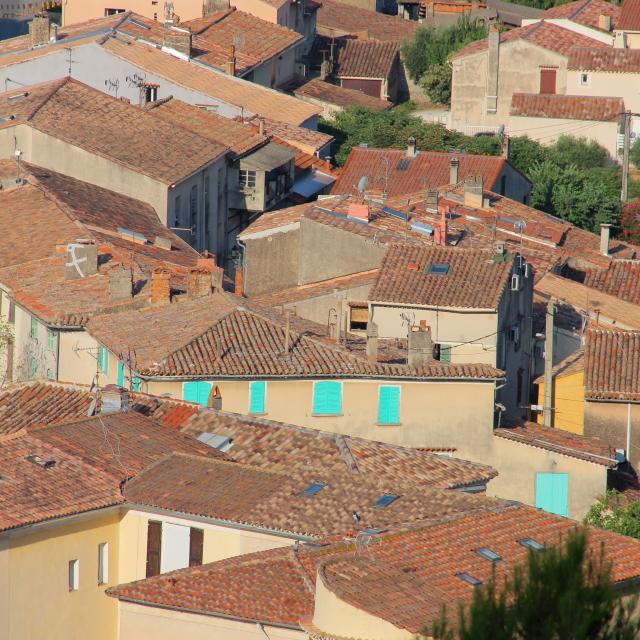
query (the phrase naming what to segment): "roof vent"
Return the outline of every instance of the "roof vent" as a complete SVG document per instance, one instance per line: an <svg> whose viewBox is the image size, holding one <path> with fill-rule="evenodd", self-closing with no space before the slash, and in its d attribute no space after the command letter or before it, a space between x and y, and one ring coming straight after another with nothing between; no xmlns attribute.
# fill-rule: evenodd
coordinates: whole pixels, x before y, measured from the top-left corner
<svg viewBox="0 0 640 640"><path fill-rule="evenodd" d="M197 438L197 440L219 451L224 453L230 450L233 445L233 440L229 437L208 432L202 432Z"/></svg>
<svg viewBox="0 0 640 640"><path fill-rule="evenodd" d="M57 462L52 458L43 458L35 454L29 454L26 458L29 462L42 468L47 469L52 468Z"/></svg>

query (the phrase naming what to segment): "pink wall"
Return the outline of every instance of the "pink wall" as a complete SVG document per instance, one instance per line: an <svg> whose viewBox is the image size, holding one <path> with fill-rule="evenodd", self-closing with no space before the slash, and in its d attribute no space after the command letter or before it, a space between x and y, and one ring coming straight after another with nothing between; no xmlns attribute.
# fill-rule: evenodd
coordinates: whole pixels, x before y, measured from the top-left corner
<svg viewBox="0 0 640 640"><path fill-rule="evenodd" d="M164 16L164 0L159 0L155 3L151 0L63 0L63 25L65 25L105 16L106 9L121 9L130 10L152 19L156 17L161 21ZM174 11L183 21L202 17L203 0L173 0Z"/></svg>

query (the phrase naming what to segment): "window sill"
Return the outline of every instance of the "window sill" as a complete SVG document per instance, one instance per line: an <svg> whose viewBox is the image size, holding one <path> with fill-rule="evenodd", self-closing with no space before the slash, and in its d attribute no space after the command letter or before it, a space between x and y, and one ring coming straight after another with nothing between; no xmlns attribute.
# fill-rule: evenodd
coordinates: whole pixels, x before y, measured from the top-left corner
<svg viewBox="0 0 640 640"><path fill-rule="evenodd" d="M314 417L343 417L344 415L343 413L333 414L322 414L312 413L311 416Z"/></svg>
<svg viewBox="0 0 640 640"><path fill-rule="evenodd" d="M264 416L268 415L267 412L249 412L248 416L255 416L257 417Z"/></svg>
<svg viewBox="0 0 640 640"><path fill-rule="evenodd" d="M376 423L376 426L381 427L397 427L402 426L402 423L399 422L395 423L378 423L380 422Z"/></svg>

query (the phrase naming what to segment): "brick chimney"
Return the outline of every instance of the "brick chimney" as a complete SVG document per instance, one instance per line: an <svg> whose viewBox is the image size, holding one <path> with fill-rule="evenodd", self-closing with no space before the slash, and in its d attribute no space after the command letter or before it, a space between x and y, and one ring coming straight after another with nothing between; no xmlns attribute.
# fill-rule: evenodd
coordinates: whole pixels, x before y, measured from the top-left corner
<svg viewBox="0 0 640 640"><path fill-rule="evenodd" d="M47 13L36 13L29 25L29 31L31 48L48 44L50 39L50 19Z"/></svg>
<svg viewBox="0 0 640 640"><path fill-rule="evenodd" d="M231 47L230 56L225 64L225 73L229 75L235 76L236 70L236 64L235 47L233 44Z"/></svg>
<svg viewBox="0 0 640 640"><path fill-rule="evenodd" d="M189 269L187 280L187 294L189 298L197 298L211 295L212 291L212 281L211 270L204 266L197 266Z"/></svg>
<svg viewBox="0 0 640 640"><path fill-rule="evenodd" d="M76 242L66 245L66 258L64 276L66 280L78 279L90 276L96 274L98 266L97 253L97 246L93 240L77 240Z"/></svg>
<svg viewBox="0 0 640 640"><path fill-rule="evenodd" d="M243 272L241 266L236 266L234 279L235 295L242 297L244 296L243 289Z"/></svg>
<svg viewBox="0 0 640 640"><path fill-rule="evenodd" d="M112 302L117 302L129 300L133 297L133 290L132 273L129 267L122 265L116 265L108 272L109 280L108 290L109 292L109 300Z"/></svg>
<svg viewBox="0 0 640 640"><path fill-rule="evenodd" d="M483 180L482 176L470 176L472 175L466 177L464 184L464 204L470 207L479 208L483 208Z"/></svg>
<svg viewBox="0 0 640 640"><path fill-rule="evenodd" d="M100 412L102 414L111 414L129 411L129 394L127 390L114 384L111 384L104 387L101 391L101 396L102 404Z"/></svg>
<svg viewBox="0 0 640 640"><path fill-rule="evenodd" d="M437 189L427 189L425 199L425 209L433 211L437 211L438 209L439 194Z"/></svg>
<svg viewBox="0 0 640 640"><path fill-rule="evenodd" d="M604 256L610 256L609 252L610 232L611 224L600 224L600 253Z"/></svg>
<svg viewBox="0 0 640 640"><path fill-rule="evenodd" d="M491 114L496 113L497 109L498 82L499 66L500 34L497 25L491 25L487 38L488 49L487 62L487 83L486 106L486 112Z"/></svg>
<svg viewBox="0 0 640 640"><path fill-rule="evenodd" d="M171 49L188 57L191 57L192 45L192 34L189 29L174 27L176 26L171 26L165 29L163 35L163 46Z"/></svg>
<svg viewBox="0 0 640 640"><path fill-rule="evenodd" d="M421 320L419 325L414 325L410 327L408 338L408 365L414 367L420 367L433 361L433 343L431 333L431 329L427 324L425 320Z"/></svg>
<svg viewBox="0 0 640 640"><path fill-rule="evenodd" d="M150 300L151 304L168 304L170 301L170 270L159 268L153 270L151 277L151 283Z"/></svg>
<svg viewBox="0 0 640 640"><path fill-rule="evenodd" d="M459 181L459 159L453 156L450 160L450 177L449 184L457 184Z"/></svg>
<svg viewBox="0 0 640 640"><path fill-rule="evenodd" d="M371 362L376 362L378 358L378 352L379 346L378 342L379 338L379 332L377 324L370 319L369 320L367 325L366 342L366 351L367 359Z"/></svg>
<svg viewBox="0 0 640 640"><path fill-rule="evenodd" d="M448 239L448 224L447 215L449 211L449 206L439 206L438 211L440 215L440 219L437 224L434 225L434 244L440 246L446 246Z"/></svg>

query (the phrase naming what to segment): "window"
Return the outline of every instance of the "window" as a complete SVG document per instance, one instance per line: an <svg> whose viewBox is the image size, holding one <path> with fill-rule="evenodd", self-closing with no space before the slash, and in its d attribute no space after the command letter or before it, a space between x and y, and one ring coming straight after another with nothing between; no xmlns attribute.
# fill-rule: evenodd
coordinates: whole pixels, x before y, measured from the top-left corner
<svg viewBox="0 0 640 640"><path fill-rule="evenodd" d="M132 380L132 391L137 392L140 390L140 386L141 380L137 377L133 377Z"/></svg>
<svg viewBox="0 0 640 640"><path fill-rule="evenodd" d="M102 585L108 583L108 566L109 550L108 543L104 542L98 544L98 584Z"/></svg>
<svg viewBox="0 0 640 640"><path fill-rule="evenodd" d="M79 560L75 559L68 562L68 587L69 591L77 591L79 588Z"/></svg>
<svg viewBox="0 0 640 640"><path fill-rule="evenodd" d="M482 581L475 577L467 573L457 573L454 575L460 579L475 587L482 585Z"/></svg>
<svg viewBox="0 0 640 640"><path fill-rule="evenodd" d="M148 521L147 542L146 571L146 577L152 577L160 574L161 547L162 539L162 523L155 521Z"/></svg>
<svg viewBox="0 0 640 640"><path fill-rule="evenodd" d="M446 263L434 263L429 265L426 270L428 274L441 275L447 275L450 269L450 265Z"/></svg>
<svg viewBox="0 0 640 640"><path fill-rule="evenodd" d="M52 330L48 328L47 329L47 349L50 351L55 351L56 347L56 333Z"/></svg>
<svg viewBox="0 0 640 640"><path fill-rule="evenodd" d="M109 356L108 352L105 348L100 346L98 350L98 363L99 369L105 376L108 375Z"/></svg>
<svg viewBox="0 0 640 640"><path fill-rule="evenodd" d="M506 175L502 175L500 179L500 194L504 196L506 193L506 183L507 177Z"/></svg>
<svg viewBox="0 0 640 640"><path fill-rule="evenodd" d="M182 223L182 199L180 195L176 195L174 202L174 227L180 227Z"/></svg>
<svg viewBox="0 0 640 640"><path fill-rule="evenodd" d="M247 170L239 170L239 183L240 187L253 189L256 185L256 172Z"/></svg>
<svg viewBox="0 0 640 640"><path fill-rule="evenodd" d="M185 567L202 565L203 560L203 542L204 534L203 530L167 522L148 521L146 577L150 577Z"/></svg>
<svg viewBox="0 0 640 640"><path fill-rule="evenodd" d="M342 383L333 381L314 382L313 393L313 405L312 414L319 416L340 415L342 408L341 404L342 398Z"/></svg>
<svg viewBox="0 0 640 640"><path fill-rule="evenodd" d="M439 359L441 362L450 363L451 361L451 353L452 347L450 345L439 344Z"/></svg>
<svg viewBox="0 0 640 640"><path fill-rule="evenodd" d="M205 382L188 382L183 384L183 398L185 401L197 403L203 406L208 406L208 401L212 386L211 383Z"/></svg>
<svg viewBox="0 0 640 640"><path fill-rule="evenodd" d="M379 387L378 410L378 424L383 425L399 425L400 386L392 386L382 385Z"/></svg>
<svg viewBox="0 0 640 640"><path fill-rule="evenodd" d="M9 303L8 317L8 321L11 325L15 323L15 305L14 303L11 299Z"/></svg>
<svg viewBox="0 0 640 640"><path fill-rule="evenodd" d="M535 500L535 506L550 513L566 517L568 514L568 474L564 473L536 473Z"/></svg>
<svg viewBox="0 0 640 640"><path fill-rule="evenodd" d="M474 551L482 557L491 562L497 562L502 559L500 555L494 552L487 548L478 548Z"/></svg>
<svg viewBox="0 0 640 640"><path fill-rule="evenodd" d="M354 304L352 302L350 310L350 331L366 331L368 326L368 305Z"/></svg>
<svg viewBox="0 0 640 640"><path fill-rule="evenodd" d="M204 533L202 529L191 528L190 531L189 554L189 567L202 565L203 559L203 541Z"/></svg>
<svg viewBox="0 0 640 640"><path fill-rule="evenodd" d="M105 16L110 16L122 13L126 10L124 9L107 8L103 11Z"/></svg>
<svg viewBox="0 0 640 640"><path fill-rule="evenodd" d="M302 494L306 496L313 496L320 492L326 485L320 482L314 482L305 489Z"/></svg>
<svg viewBox="0 0 640 640"><path fill-rule="evenodd" d="M30 337L33 339L37 339L38 335L38 322L36 318L32 317L31 316L30 333Z"/></svg>
<svg viewBox="0 0 640 640"><path fill-rule="evenodd" d="M580 84L584 86L589 84L589 78L587 73L581 73L580 76Z"/></svg>
<svg viewBox="0 0 640 640"><path fill-rule="evenodd" d="M117 385L120 387L124 387L124 366L122 362L118 361L117 372Z"/></svg>
<svg viewBox="0 0 640 640"><path fill-rule="evenodd" d="M375 506L383 508L388 506L400 497L395 494L384 494L375 502Z"/></svg>
<svg viewBox="0 0 640 640"><path fill-rule="evenodd" d="M157 101L158 87L153 85L146 85L145 88L145 99L146 103L153 102Z"/></svg>
<svg viewBox="0 0 640 640"><path fill-rule="evenodd" d="M249 388L250 392L249 409L250 414L265 414L265 397L266 383L263 381L256 381L254 382L250 382Z"/></svg>
<svg viewBox="0 0 640 640"><path fill-rule="evenodd" d="M53 380L55 380L55 376L56 377L53 370L49 369L48 368L46 374L48 379Z"/></svg>
<svg viewBox="0 0 640 640"><path fill-rule="evenodd" d="M517 541L520 545L535 551L540 551L544 550L544 545L531 538L525 538Z"/></svg>
<svg viewBox="0 0 640 640"><path fill-rule="evenodd" d="M38 362L36 358L35 357L31 357L29 363L29 374L31 379L35 379L37 377L38 371Z"/></svg>
<svg viewBox="0 0 640 640"><path fill-rule="evenodd" d="M556 69L540 69L540 94L556 94Z"/></svg>

